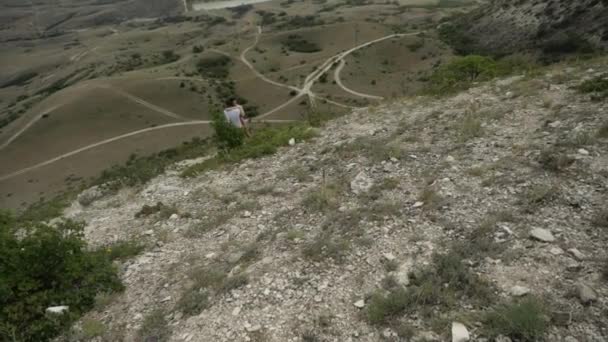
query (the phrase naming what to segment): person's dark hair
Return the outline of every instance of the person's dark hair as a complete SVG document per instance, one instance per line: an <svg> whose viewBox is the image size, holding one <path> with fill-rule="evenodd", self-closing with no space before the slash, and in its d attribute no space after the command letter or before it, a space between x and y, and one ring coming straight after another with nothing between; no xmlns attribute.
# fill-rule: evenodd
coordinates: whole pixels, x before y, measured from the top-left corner
<svg viewBox="0 0 608 342"><path fill-rule="evenodd" d="M230 106L234 106L236 101L236 99L234 98L230 98L226 101L226 105L230 107Z"/></svg>

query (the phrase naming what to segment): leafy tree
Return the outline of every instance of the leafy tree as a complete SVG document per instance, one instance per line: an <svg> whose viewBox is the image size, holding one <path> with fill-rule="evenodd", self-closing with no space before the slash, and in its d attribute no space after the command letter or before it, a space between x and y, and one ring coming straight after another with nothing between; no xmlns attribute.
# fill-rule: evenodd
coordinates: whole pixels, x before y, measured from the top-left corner
<svg viewBox="0 0 608 342"><path fill-rule="evenodd" d="M9 213L0 211L0 340L31 342L47 341L58 335L60 332L93 306L95 295L100 292L109 292L122 290L122 285L107 254L102 251L88 251L83 236L84 224L68 220L53 226L41 223L20 223ZM45 312L47 307L65 305L69 307L68 311L62 314L49 314Z"/></svg>

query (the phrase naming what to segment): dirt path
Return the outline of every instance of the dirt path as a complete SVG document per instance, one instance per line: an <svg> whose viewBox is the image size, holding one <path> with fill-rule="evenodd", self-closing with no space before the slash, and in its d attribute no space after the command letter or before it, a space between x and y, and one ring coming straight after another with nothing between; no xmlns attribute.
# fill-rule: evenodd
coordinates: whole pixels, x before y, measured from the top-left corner
<svg viewBox="0 0 608 342"><path fill-rule="evenodd" d="M315 94L312 89L317 80L325 73L330 70L335 63L341 63L344 58L355 51L379 42L392 38L418 34L418 32L406 34L394 34L383 37L361 44L339 54L333 56L329 58L318 68L306 77L303 87L301 88L277 82L268 78L255 69L251 63L246 59L246 54L258 44L262 31L261 26L258 26L254 43L243 51L240 56L240 60L256 75L265 82L284 88L297 91L298 94L286 102L263 114L257 117L256 121L272 114L288 106L299 99L304 96L308 96L313 106L315 99L321 99L338 106L346 108L355 108L328 99L324 99ZM156 130L172 127L191 125L196 125L209 124L211 121L188 121L186 122L173 123L139 130L104 140L72 151L46 161L0 177L0 181L8 179L53 163L77 154L109 143L136 135ZM150 109L177 119L186 119L174 113L120 90L114 90L118 93ZM36 118L29 123L0 147L1 149L7 146L28 128L36 122L40 118ZM263 120L260 122L286 122L286 120ZM356 94L353 90L348 92Z"/></svg>
<svg viewBox="0 0 608 342"><path fill-rule="evenodd" d="M337 85L345 91L356 96L363 97L375 100L381 100L384 98L383 97L372 95L361 93L350 89L345 86L342 81L340 75L342 70L345 65L345 63L344 59L342 59L339 64L334 73L334 78L336 82Z"/></svg>

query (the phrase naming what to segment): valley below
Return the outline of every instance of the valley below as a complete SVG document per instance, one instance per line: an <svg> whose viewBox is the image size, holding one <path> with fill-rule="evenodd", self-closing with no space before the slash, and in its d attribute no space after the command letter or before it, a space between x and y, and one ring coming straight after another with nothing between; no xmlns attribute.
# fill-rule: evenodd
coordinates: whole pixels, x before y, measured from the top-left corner
<svg viewBox="0 0 608 342"><path fill-rule="evenodd" d="M25 4L9 1L2 4L4 25L0 33L0 186L0 206L19 210L36 201L52 198L64 190L77 187L111 166L123 163L133 155L149 155L193 139L208 137L211 113L219 110L228 97L238 97L250 115L261 124L269 120L300 120L313 110L336 114L391 98L415 94L428 72L451 56L450 48L438 40L434 28L440 19L457 11L466 11L473 4L467 1L344 2L340 1L230 1L203 2L142 1L65 2L56 7L50 0Z"/></svg>

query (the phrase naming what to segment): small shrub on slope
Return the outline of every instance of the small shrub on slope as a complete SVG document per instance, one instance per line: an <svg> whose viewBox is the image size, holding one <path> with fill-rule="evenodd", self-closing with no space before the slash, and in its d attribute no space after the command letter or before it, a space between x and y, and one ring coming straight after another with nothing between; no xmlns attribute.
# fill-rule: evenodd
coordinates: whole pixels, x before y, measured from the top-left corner
<svg viewBox="0 0 608 342"><path fill-rule="evenodd" d="M504 335L518 341L537 341L541 339L548 326L545 309L542 303L537 299L531 297L512 303L503 305L493 310L486 315L484 322L484 329L489 337L495 337L499 335Z"/></svg>
<svg viewBox="0 0 608 342"><path fill-rule="evenodd" d="M217 112L213 116L213 120L212 124L215 134L214 138L220 149L232 149L243 145L244 139L245 137L242 130L236 127L226 120L225 116L221 113Z"/></svg>
<svg viewBox="0 0 608 342"><path fill-rule="evenodd" d="M244 139L242 144L236 147L222 150L216 157L207 160L201 163L193 165L182 172L182 177L192 177L206 170L217 168L227 164L236 163L242 160L257 158L275 153L278 147L288 145L290 139L294 139L300 141L308 139L314 136L314 132L308 125L301 123L279 127L267 127L256 131L252 137Z"/></svg>
<svg viewBox="0 0 608 342"><path fill-rule="evenodd" d="M109 292L121 290L122 286L109 258L104 251L88 251L83 238L83 225L72 221L63 222L53 227L40 223L18 224L9 214L0 213L0 340L35 341L47 341L56 336L82 314L93 307L96 295L101 292ZM70 310L61 315L45 314L46 307L68 305Z"/></svg>
<svg viewBox="0 0 608 342"><path fill-rule="evenodd" d="M603 74L592 79L585 81L580 85L578 87L579 92L592 94L593 98L597 100L602 100L608 98L608 74Z"/></svg>

